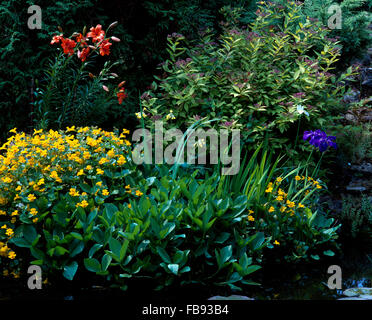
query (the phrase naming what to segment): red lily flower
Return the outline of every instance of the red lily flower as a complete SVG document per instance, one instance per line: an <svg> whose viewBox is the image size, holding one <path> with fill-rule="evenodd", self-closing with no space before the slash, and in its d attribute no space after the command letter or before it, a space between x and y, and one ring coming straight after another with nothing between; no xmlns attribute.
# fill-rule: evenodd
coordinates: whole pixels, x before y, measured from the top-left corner
<svg viewBox="0 0 372 320"><path fill-rule="evenodd" d="M76 45L76 43L75 41L68 38L64 39L62 39L62 41L61 46L65 54L68 54L70 56L74 53L74 49Z"/></svg>
<svg viewBox="0 0 372 320"><path fill-rule="evenodd" d="M100 45L100 55L104 56L105 55L109 55L110 53L110 46L113 44L111 43L107 40L103 40L101 44Z"/></svg>
<svg viewBox="0 0 372 320"><path fill-rule="evenodd" d="M92 27L91 26L90 31L87 35L87 37L93 38L92 39L93 42L98 42L103 40L104 39L105 31L102 30L102 27L99 23L96 27Z"/></svg>

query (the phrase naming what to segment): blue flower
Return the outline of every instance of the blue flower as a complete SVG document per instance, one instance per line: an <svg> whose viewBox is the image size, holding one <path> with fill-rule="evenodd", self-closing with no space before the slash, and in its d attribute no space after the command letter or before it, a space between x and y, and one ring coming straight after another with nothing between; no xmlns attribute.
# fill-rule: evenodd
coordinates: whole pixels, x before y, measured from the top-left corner
<svg viewBox="0 0 372 320"><path fill-rule="evenodd" d="M330 147L337 149L337 144L334 142L336 138L335 136L329 136L324 132L318 129L319 130L311 131L305 131L303 135L303 140L308 140L310 138L309 143L319 149L320 153L325 151Z"/></svg>

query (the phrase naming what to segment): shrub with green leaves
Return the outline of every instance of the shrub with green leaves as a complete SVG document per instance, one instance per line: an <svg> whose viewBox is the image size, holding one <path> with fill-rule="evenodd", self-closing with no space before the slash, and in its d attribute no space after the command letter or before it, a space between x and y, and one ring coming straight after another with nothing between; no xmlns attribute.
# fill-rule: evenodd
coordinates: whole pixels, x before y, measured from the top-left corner
<svg viewBox="0 0 372 320"><path fill-rule="evenodd" d="M247 29L226 29L216 42L210 33L205 34L202 44L189 47L184 44L185 37L177 33L168 36L168 50L170 57L162 64L163 77L157 77L150 90L142 95L145 119L148 126L152 127L155 119L161 119L166 122L168 127L184 128L201 118L219 120L215 127L224 128L240 129L245 146L249 150L255 149L258 143L267 137L272 148L283 149L291 156L295 154L296 141L294 137L299 128L322 128L336 118L342 95L345 89L340 83L347 75L343 74L338 80L331 72L339 56L339 46L327 38L328 31L320 23L299 20L299 6L290 2L284 6L277 5L273 6L265 5L258 8L256 21ZM305 150L309 147L301 143L301 149Z"/></svg>

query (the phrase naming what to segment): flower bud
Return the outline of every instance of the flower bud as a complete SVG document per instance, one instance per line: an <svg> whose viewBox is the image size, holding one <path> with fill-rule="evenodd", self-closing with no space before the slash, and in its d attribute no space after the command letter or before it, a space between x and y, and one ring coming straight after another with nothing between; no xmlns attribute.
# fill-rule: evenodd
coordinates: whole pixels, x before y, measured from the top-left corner
<svg viewBox="0 0 372 320"><path fill-rule="evenodd" d="M95 76L91 73L89 73L89 77L93 79Z"/></svg>
<svg viewBox="0 0 372 320"><path fill-rule="evenodd" d="M117 42L118 42L122 41L118 38L114 36L111 37L112 41Z"/></svg>
<svg viewBox="0 0 372 320"><path fill-rule="evenodd" d="M109 90L107 86L103 85L102 88L107 92L109 92Z"/></svg>
<svg viewBox="0 0 372 320"><path fill-rule="evenodd" d="M115 73L111 73L109 74L117 78L119 76Z"/></svg>
<svg viewBox="0 0 372 320"><path fill-rule="evenodd" d="M63 32L63 31L61 27L59 26L58 25L58 29L62 34Z"/></svg>
<svg viewBox="0 0 372 320"><path fill-rule="evenodd" d="M83 35L85 38L87 28L88 27L84 26L83 31Z"/></svg>
<svg viewBox="0 0 372 320"><path fill-rule="evenodd" d="M107 28L112 28L116 26L117 24L118 26L118 21L114 21L116 22L111 23L109 27Z"/></svg>
<svg viewBox="0 0 372 320"><path fill-rule="evenodd" d="M119 83L118 88L122 87L126 82L127 81L121 81L123 82Z"/></svg>

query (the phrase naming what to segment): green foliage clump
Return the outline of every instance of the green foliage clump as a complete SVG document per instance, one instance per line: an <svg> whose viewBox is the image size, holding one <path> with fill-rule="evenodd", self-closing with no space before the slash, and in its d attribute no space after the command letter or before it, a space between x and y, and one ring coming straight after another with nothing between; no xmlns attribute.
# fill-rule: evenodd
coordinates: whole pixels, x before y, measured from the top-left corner
<svg viewBox="0 0 372 320"><path fill-rule="evenodd" d="M334 218L329 218L326 213L321 212L318 207L319 193L325 188L325 184L308 176L306 167L299 166L289 172L277 167L281 159L273 161L267 155L267 151L262 153L260 160L258 156L259 148L248 161L244 160L238 175L227 178L225 187L233 193L241 193L247 196L249 205L249 215L248 220L252 221L251 228L271 236L272 240L267 246L263 254L264 263L268 261L279 261L294 262L312 259L319 260L321 255L333 255L332 248L338 249L336 241L338 237L337 231L341 225L335 222ZM278 175L281 170L282 174Z"/></svg>
<svg viewBox="0 0 372 320"><path fill-rule="evenodd" d="M340 218L343 222L345 227L348 228L347 232L354 238L358 237L362 235L367 235L367 238L372 235L372 203L367 195L362 195L362 197L354 197L349 195L343 198L342 205L342 209L341 213Z"/></svg>
<svg viewBox="0 0 372 320"><path fill-rule="evenodd" d="M353 58L364 56L363 55L371 42L370 32L368 28L372 21L372 17L370 11L372 7L372 2L369 0L315 0L305 0L302 13L302 15L318 19L327 27L328 20L335 12L328 13L328 9L333 5L339 5L341 12L341 16L342 22L341 29L332 29L330 34L333 38L337 37L342 46L340 64L343 66L347 66Z"/></svg>
<svg viewBox="0 0 372 320"><path fill-rule="evenodd" d="M184 36L175 33L168 37L168 51L171 57L162 64L163 74L141 98L147 125L152 128L155 119L166 121L168 127L185 128L200 119L218 119L214 127L221 128L240 129L245 146L249 150L255 149L259 142L267 138L271 147L284 150L290 156L294 156L300 128L302 133L305 128L320 128L331 123L336 117L345 88L337 82L344 80L346 73L338 79L330 72L339 57L338 45L327 38L328 31L319 23L299 20L299 6L290 3L285 6L259 6L257 19L251 25L250 30L231 28L225 30L216 43L210 33L205 33L202 44L188 47L184 45ZM308 146L301 144L301 150L307 150Z"/></svg>

